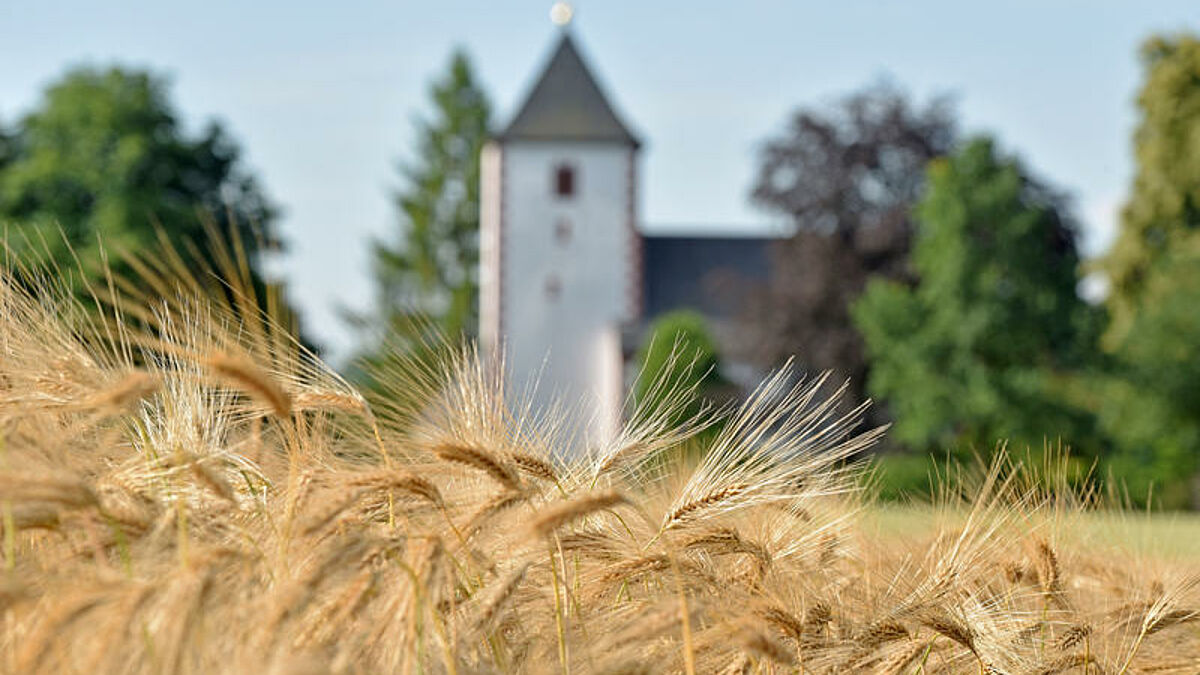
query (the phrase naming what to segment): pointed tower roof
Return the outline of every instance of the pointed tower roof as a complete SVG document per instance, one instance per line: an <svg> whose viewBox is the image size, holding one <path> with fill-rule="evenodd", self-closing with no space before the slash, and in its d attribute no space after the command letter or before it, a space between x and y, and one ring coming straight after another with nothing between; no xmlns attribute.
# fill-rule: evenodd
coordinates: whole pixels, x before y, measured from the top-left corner
<svg viewBox="0 0 1200 675"><path fill-rule="evenodd" d="M544 70L516 115L508 126L498 137L503 140L574 140L623 142L636 146L640 143L615 113L578 51L569 33L564 31L560 41Z"/></svg>

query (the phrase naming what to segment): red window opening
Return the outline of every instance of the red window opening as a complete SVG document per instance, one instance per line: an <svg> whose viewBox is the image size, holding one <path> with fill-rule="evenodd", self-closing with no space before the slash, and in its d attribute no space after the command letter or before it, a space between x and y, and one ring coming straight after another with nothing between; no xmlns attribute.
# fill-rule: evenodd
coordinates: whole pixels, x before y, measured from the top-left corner
<svg viewBox="0 0 1200 675"><path fill-rule="evenodd" d="M567 165L559 165L555 170L554 181L555 193L558 197L565 198L574 197L576 186L576 181L575 172L573 168Z"/></svg>

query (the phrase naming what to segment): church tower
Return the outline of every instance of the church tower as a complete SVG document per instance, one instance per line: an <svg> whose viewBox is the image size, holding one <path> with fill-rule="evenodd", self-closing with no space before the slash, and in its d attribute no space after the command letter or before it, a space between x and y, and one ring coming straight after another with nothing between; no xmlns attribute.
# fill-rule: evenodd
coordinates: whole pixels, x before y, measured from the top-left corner
<svg viewBox="0 0 1200 675"><path fill-rule="evenodd" d="M613 109L580 54L571 33L565 29L538 79L512 121L485 147L481 160L481 263L480 267L481 341L485 353L494 358L502 353L510 380L518 389L536 382L538 404L560 398L569 405L581 402L594 414L602 435L617 430L624 398L622 328L640 315L641 238L637 230L637 159L639 143Z"/></svg>

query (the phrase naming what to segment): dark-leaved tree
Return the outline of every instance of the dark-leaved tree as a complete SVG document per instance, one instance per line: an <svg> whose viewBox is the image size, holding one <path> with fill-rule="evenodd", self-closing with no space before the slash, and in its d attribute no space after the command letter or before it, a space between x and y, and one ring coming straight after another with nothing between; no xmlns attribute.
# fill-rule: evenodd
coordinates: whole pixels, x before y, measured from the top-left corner
<svg viewBox="0 0 1200 675"><path fill-rule="evenodd" d="M790 237L775 244L769 284L749 310L750 343L757 360L770 367L794 356L809 371L833 370L839 378L851 378L851 391L846 401L862 400L867 366L860 337L850 318L850 304L859 297L870 277L879 276L907 284L913 279L908 259L912 230L910 212L922 189L927 162L951 150L956 136L953 114L946 99L936 99L923 106L914 106L898 88L882 83L848 96L827 110L803 108L794 113L784 133L763 145L758 174L752 197L754 203L770 212L785 216L793 229Z"/></svg>

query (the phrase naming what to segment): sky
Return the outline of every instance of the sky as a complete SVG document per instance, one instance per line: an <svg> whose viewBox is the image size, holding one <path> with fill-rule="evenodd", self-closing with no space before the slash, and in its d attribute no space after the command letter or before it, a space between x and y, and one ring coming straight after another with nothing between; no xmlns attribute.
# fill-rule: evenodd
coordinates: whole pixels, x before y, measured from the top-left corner
<svg viewBox="0 0 1200 675"><path fill-rule="evenodd" d="M1200 3L1195 0L1009 0L987 3L940 0L753 1L576 0L572 31L618 110L645 142L641 160L641 213L645 231L769 231L782 223L748 203L758 147L800 106L824 106L856 88L887 78L920 100L939 94L953 94L965 132L994 134L1038 175L1071 194L1091 255L1109 245L1132 174L1131 142L1139 77L1138 46L1150 33L1200 29ZM306 329L326 344L334 360L349 353L354 340L338 308L366 308L370 303L369 240L396 235L397 223L391 197L400 184L397 165L412 158L415 118L429 113L427 90L457 45L469 50L502 124L512 115L557 38L548 0L339 1L221 0L188 3L158 0L0 0L0 123L11 123L38 103L41 90L71 66L120 64L153 69L172 78L171 96L191 130L215 118L241 143L247 164L284 212L280 226L291 247L279 266L304 314Z"/></svg>

